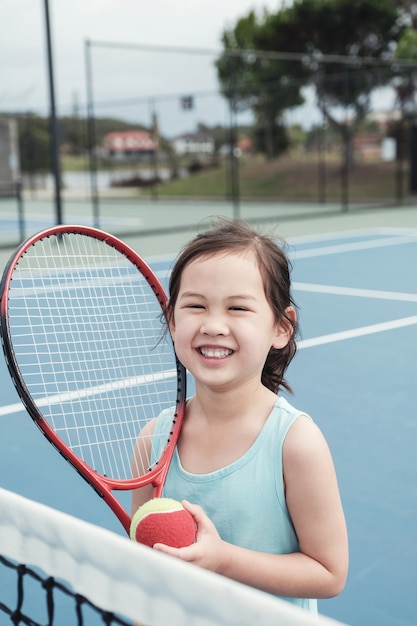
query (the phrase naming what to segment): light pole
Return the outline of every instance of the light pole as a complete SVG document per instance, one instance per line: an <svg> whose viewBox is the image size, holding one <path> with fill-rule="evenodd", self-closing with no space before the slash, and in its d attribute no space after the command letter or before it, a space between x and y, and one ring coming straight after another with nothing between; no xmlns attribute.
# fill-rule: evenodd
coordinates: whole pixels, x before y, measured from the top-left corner
<svg viewBox="0 0 417 626"><path fill-rule="evenodd" d="M56 113L53 65L53 58L51 38L50 21L48 0L44 0L46 32L47 48L48 68L50 107L50 125L51 147L52 169L54 180L56 218L57 224L62 224L63 218L62 214L61 191L61 180L59 156L59 152L58 135Z"/></svg>

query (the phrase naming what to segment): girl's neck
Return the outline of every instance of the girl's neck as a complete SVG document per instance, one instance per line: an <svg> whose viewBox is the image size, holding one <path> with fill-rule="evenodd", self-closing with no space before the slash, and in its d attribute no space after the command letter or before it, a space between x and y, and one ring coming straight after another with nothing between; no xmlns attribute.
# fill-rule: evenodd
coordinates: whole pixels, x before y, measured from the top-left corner
<svg viewBox="0 0 417 626"><path fill-rule="evenodd" d="M193 474L206 474L227 466L243 456L256 440L265 424L273 408L276 398L275 394L263 387L254 394L231 393L223 394L208 393L197 389L197 394L188 402L185 420L177 446L182 466L187 471Z"/></svg>
<svg viewBox="0 0 417 626"><path fill-rule="evenodd" d="M251 415L255 413L260 416L269 414L277 398L275 394L261 384L258 384L255 388L249 385L244 388L234 389L226 392L223 390L219 392L196 386L196 395L192 398L190 409L197 412L208 421L213 422L221 421L224 424L235 419L241 419L245 415Z"/></svg>

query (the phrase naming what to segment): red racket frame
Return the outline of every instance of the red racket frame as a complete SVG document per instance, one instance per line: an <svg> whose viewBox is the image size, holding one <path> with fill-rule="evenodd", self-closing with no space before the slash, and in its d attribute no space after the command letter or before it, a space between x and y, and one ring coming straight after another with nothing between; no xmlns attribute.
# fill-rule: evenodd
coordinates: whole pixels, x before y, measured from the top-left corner
<svg viewBox="0 0 417 626"><path fill-rule="evenodd" d="M45 419L33 400L21 375L19 366L13 348L8 315L8 295L15 268L28 249L42 239L51 236L57 236L65 234L80 234L103 241L125 256L142 274L153 291L163 312L167 299L163 286L149 266L132 248L116 237L96 228L74 225L60 225L42 231L29 238L19 246L6 265L0 287L1 300L0 305L1 338L8 368L15 387L27 411L47 439L92 487L100 495L115 514L128 534L130 530L131 517L111 491L131 490L152 484L154 488L154 497L160 497L179 435L185 411L186 391L186 370L176 358L178 388L173 426L170 438L158 462L154 468L140 477L124 480L112 479L97 473L86 462L76 455L57 434L53 428Z"/></svg>

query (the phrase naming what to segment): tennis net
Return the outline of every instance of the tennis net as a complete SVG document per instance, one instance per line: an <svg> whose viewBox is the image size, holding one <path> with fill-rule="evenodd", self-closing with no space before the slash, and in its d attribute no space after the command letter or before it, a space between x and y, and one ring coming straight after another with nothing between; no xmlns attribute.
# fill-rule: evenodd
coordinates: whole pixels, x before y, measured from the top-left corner
<svg viewBox="0 0 417 626"><path fill-rule="evenodd" d="M272 626L336 626L339 622L320 616L311 616L290 604L212 573L172 558L135 543L126 538L0 488L0 624L35 626L94 626L102 624L116 626L130 626L134 623L149 626Z"/></svg>

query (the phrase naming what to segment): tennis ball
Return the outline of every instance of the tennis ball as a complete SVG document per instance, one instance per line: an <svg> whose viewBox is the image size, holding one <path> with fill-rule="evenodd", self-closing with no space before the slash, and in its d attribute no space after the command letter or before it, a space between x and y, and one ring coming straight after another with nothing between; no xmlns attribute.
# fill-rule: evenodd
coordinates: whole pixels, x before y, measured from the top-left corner
<svg viewBox="0 0 417 626"><path fill-rule="evenodd" d="M151 547L156 543L162 543L177 548L188 546L194 543L196 535L196 526L193 517L190 512L185 509L180 502L169 498L153 498L138 508L132 519L130 530L130 538Z"/></svg>

